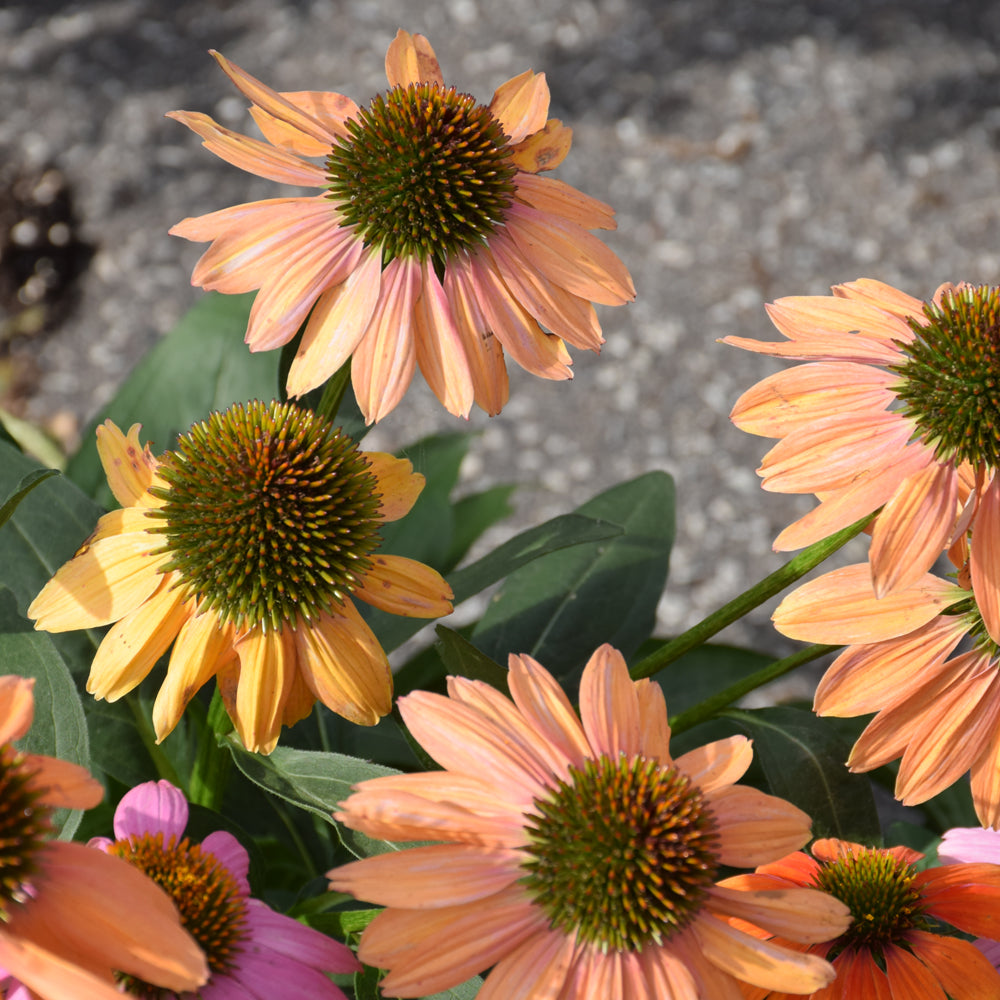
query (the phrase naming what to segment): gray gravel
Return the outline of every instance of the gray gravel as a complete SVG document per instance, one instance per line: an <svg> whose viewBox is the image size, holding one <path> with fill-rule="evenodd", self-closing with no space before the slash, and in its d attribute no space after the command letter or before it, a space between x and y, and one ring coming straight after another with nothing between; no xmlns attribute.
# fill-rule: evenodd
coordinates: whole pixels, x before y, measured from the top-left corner
<svg viewBox="0 0 1000 1000"><path fill-rule="evenodd" d="M639 298L628 308L601 310L607 343L600 357L577 354L573 383L546 383L512 372L511 402L498 419L475 413L468 426L483 431L463 472L469 486L520 481L519 525L546 518L626 477L661 468L678 480L679 524L669 589L659 609L662 632L678 631L779 564L770 540L810 503L762 493L754 470L767 443L734 430L726 415L739 393L778 365L715 343L723 335L772 336L762 305L776 296L825 292L832 283L870 275L926 297L944 280L999 282L1000 3L983 0L814 0L804 3L722 0L568 2L564 0L459 0L419 4L365 0L98 0L88 3L4 0L0 12L0 156L25 170L53 164L70 179L81 235L96 248L70 313L51 333L13 341L12 361L36 371L21 412L68 435L107 399L133 364L197 298L188 275L202 248L165 234L180 218L278 193L274 185L231 167L201 149L195 136L162 115L172 109L205 111L232 128L250 129L244 102L205 52L212 46L277 89L336 89L362 100L384 87L383 54L398 25L431 37L448 81L487 100L496 85L528 67L548 73L554 114L575 128L574 151L555 175L616 207L620 229L606 239L632 270ZM369 444L390 449L418 435L459 426L421 386L370 436ZM785 648L762 615L726 634L778 652Z"/></svg>

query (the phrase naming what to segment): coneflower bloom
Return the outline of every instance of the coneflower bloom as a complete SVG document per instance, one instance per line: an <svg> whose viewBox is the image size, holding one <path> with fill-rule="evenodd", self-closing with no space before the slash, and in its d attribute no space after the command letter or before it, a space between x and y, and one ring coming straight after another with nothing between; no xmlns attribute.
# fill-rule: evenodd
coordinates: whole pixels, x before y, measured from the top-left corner
<svg viewBox="0 0 1000 1000"><path fill-rule="evenodd" d="M250 750L271 752L282 727L307 716L316 699L352 722L371 726L391 708L392 681L386 654L352 602L355 597L392 614L432 618L451 612L451 590L438 573L419 562L379 551L381 524L405 516L423 487L423 477L412 472L411 463L383 453L361 453L351 439L311 413L289 404L251 403L217 413L182 435L175 450L157 459L139 441L137 424L125 435L109 421L98 430L98 447L111 489L123 508L104 515L82 549L50 579L28 610L38 629L55 632L112 624L93 661L87 688L95 697L116 700L137 686L173 642L166 676L154 703L153 720L158 740L172 731L192 696L214 676L241 739Z"/></svg>
<svg viewBox="0 0 1000 1000"><path fill-rule="evenodd" d="M814 996L823 1000L944 1000L946 993L955 1000L997 1000L1000 996L1000 975L970 942L941 932L943 923L970 934L1000 933L1000 867L990 864L956 864L916 871L915 865L924 855L904 847L882 849L832 839L815 841L811 855L800 852L757 868L757 874L735 876L722 884L745 891L786 891L795 886L818 888L846 903L855 919L845 931L821 944L810 945L807 952L830 959L837 973L836 981ZM747 1000L792 1000L787 992L744 989Z"/></svg>
<svg viewBox="0 0 1000 1000"><path fill-rule="evenodd" d="M252 103L251 113L266 142L228 131L204 114L178 111L169 115L199 134L210 151L244 170L283 183L324 189L320 195L256 201L180 222L170 232L194 241L213 241L193 271L193 284L228 294L259 289L245 337L252 351L270 350L289 342L305 322L304 334L286 380L289 394L295 397L324 382L349 359L355 395L368 423L383 418L399 403L418 364L431 388L450 413L467 416L473 401L492 415L500 411L509 394L504 351L529 372L548 379L569 379L571 359L565 345L597 351L604 340L592 303L619 305L635 297L630 275L615 255L587 230L615 228L610 207L540 173L558 165L569 151L572 131L548 116L549 93L544 75L527 71L499 87L488 106L446 85L429 40L400 30L385 56L389 89L363 109L345 95L312 91L277 93L213 51L224 72Z"/></svg>
<svg viewBox="0 0 1000 1000"><path fill-rule="evenodd" d="M186 930L200 943L208 959L209 977L204 986L184 996L190 1000L302 1000L346 1000L343 992L326 973L348 973L361 970L355 956L345 945L274 910L250 895L248 853L232 834L217 830L197 844L184 835L190 814L184 795L168 781L148 782L131 789L118 804L114 820L115 839L93 838L90 844L133 865L161 886L175 902ZM150 1000L159 1000L163 995L141 980L125 979L125 992Z"/></svg>
<svg viewBox="0 0 1000 1000"><path fill-rule="evenodd" d="M783 297L767 307L771 320L789 342L762 342L736 336L723 341L756 352L809 362L768 377L738 399L731 416L736 425L751 433L781 438L759 468L765 490L817 494L820 504L777 536L774 548L784 550L806 546L881 508L873 527L869 560L876 593L881 596L917 581L944 551L971 529L971 577L991 637L1000 642L1000 484L995 476L1000 463L1000 347L1000 290L994 286L942 286L930 302L922 302L880 282L866 279L833 287L834 296Z"/></svg>
<svg viewBox="0 0 1000 1000"><path fill-rule="evenodd" d="M934 796L971 770L972 794L978 816L983 824L1000 825L1000 649L989 636L972 592L953 582L928 574L887 596L876 598L866 563L837 569L809 582L787 596L774 613L775 627L783 634L803 641L847 645L825 674L816 691L813 709L820 715L853 716L877 713L853 747L848 763L853 771L868 771L901 757L895 794L904 804L915 805Z"/></svg>
<svg viewBox="0 0 1000 1000"><path fill-rule="evenodd" d="M200 948L180 924L178 913L167 895L151 881L117 859L99 856L82 844L50 839L53 831L51 813L57 808L86 809L95 807L104 795L101 785L81 766L53 758L19 751L13 743L28 734L34 713L33 680L7 674L0 678L0 946L0 992L2 996L54 1000L120 1000L114 972L125 972L170 990L187 992L205 982L208 970Z"/></svg>
<svg viewBox="0 0 1000 1000"><path fill-rule="evenodd" d="M739 997L738 980L805 995L831 980L831 966L817 958L777 948L731 927L727 918L740 917L803 942L824 941L847 927L847 908L819 891L745 892L721 888L714 882L721 866L747 867L777 858L809 838L809 817L785 801L736 783L751 762L752 748L743 736L720 740L673 759L663 691L649 680L631 681L622 655L606 644L593 654L581 678L579 719L555 679L529 656L510 656L508 680L514 703L482 682L450 677L448 696L416 691L397 703L412 735L445 770L380 778L360 783L334 816L341 822L378 838L444 842L364 859L330 872L331 888L386 906L362 934L358 957L368 965L390 969L380 986L388 996L419 997L448 988L492 966L479 1000L525 996L586 1000L728 1000Z"/></svg>

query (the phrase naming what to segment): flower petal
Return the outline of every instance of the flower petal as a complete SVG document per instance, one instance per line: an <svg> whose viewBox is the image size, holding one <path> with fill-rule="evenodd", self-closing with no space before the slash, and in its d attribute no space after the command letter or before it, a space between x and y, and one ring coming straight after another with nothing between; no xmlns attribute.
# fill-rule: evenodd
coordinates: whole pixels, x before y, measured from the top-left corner
<svg viewBox="0 0 1000 1000"><path fill-rule="evenodd" d="M112 493L123 507L130 507L139 503L152 483L158 464L147 443L144 447L139 440L140 423L132 424L126 437L110 419L96 429L97 450Z"/></svg>
<svg viewBox="0 0 1000 1000"><path fill-rule="evenodd" d="M890 945L884 948L884 958L889 988L893 997L904 997L908 1000L946 1000L945 994L934 974L915 956L897 945Z"/></svg>
<svg viewBox="0 0 1000 1000"><path fill-rule="evenodd" d="M443 88L444 80L438 61L429 40L422 34L411 34L399 28L387 51L385 62L385 71L390 87L398 87L405 88L411 84L430 83Z"/></svg>
<svg viewBox="0 0 1000 1000"><path fill-rule="evenodd" d="M444 617L453 611L451 600L453 595L451 588L438 572L422 563L402 556L374 554L371 558L371 565L352 591L352 595L388 613L410 617L429 618Z"/></svg>
<svg viewBox="0 0 1000 1000"><path fill-rule="evenodd" d="M410 511L423 489L426 481L423 475L413 471L412 462L383 452L365 452L369 470L377 479L379 492L381 496L378 516L382 521L391 522L400 519Z"/></svg>
<svg viewBox="0 0 1000 1000"><path fill-rule="evenodd" d="M609 205L583 193L559 180L537 176L532 173L519 173L515 179L518 197L540 211L557 215L586 229L596 229L616 230L615 212ZM490 246L494 245L491 237Z"/></svg>
<svg viewBox="0 0 1000 1000"><path fill-rule="evenodd" d="M595 756L606 756L615 761L621 753L631 757L642 752L642 738L639 707L634 682L630 679L623 655L608 644L604 644L592 654L582 674L580 685L580 715L584 730Z"/></svg>
<svg viewBox="0 0 1000 1000"><path fill-rule="evenodd" d="M188 803L183 793L167 780L145 782L133 788L123 796L116 810L114 820L114 832L117 840L126 841L148 834L162 833L165 845L174 837L178 842L182 838L189 818Z"/></svg>
<svg viewBox="0 0 1000 1000"><path fill-rule="evenodd" d="M497 962L477 995L480 1000L550 1000L560 996L573 962L575 947L572 937L551 928L545 929ZM630 992L629 1000L644 1000ZM599 996L594 992L573 995Z"/></svg>
<svg viewBox="0 0 1000 1000"><path fill-rule="evenodd" d="M1000 643L1000 476L994 475L993 479L982 498L972 534L970 546L970 567L972 586L978 608L991 639L996 643Z"/></svg>
<svg viewBox="0 0 1000 1000"><path fill-rule="evenodd" d="M565 127L560 119L549 119L543 127L512 147L510 159L521 171L532 173L553 169L559 165L568 154L572 143L572 129Z"/></svg>
<svg viewBox="0 0 1000 1000"><path fill-rule="evenodd" d="M752 762L753 755L752 742L743 736L733 736L698 747L675 760L676 767L687 775L693 784L706 793L731 785L740 779Z"/></svg>
<svg viewBox="0 0 1000 1000"><path fill-rule="evenodd" d="M501 124L510 144L517 144L546 125L550 95L544 72L536 75L532 70L527 70L498 87L492 98L488 110Z"/></svg>
<svg viewBox="0 0 1000 1000"><path fill-rule="evenodd" d="M12 674L0 675L0 745L8 744L25 736L30 729L34 714L34 703L33 690L37 680Z"/></svg>
<svg viewBox="0 0 1000 1000"><path fill-rule="evenodd" d="M924 963L952 1000L983 1000L991 996L1000 997L1000 975L991 962L971 943L960 939L913 929L906 935L915 955Z"/></svg>
<svg viewBox="0 0 1000 1000"><path fill-rule="evenodd" d="M251 107L250 113L267 140L273 145L296 155L310 157L324 157L330 154L333 137L347 139L350 134L345 122L359 116L360 110L357 104L350 98L335 92L301 91L297 92L281 92L277 95L283 100L301 109L313 119L321 124L329 134L330 138L318 140L297 127L279 119L256 105Z"/></svg>
<svg viewBox="0 0 1000 1000"><path fill-rule="evenodd" d="M25 754L25 769L33 771L28 783L29 787L39 792L42 802L55 808L90 809L99 805L104 796L104 789L100 782L93 778L86 768L68 761L38 754Z"/></svg>
<svg viewBox="0 0 1000 1000"><path fill-rule="evenodd" d="M258 626L236 641L235 648L240 664L234 711L230 709L232 720L245 747L252 752L268 754L275 748L280 732L283 708L289 694L292 673L296 666L291 628L265 632Z"/></svg>
<svg viewBox="0 0 1000 1000"><path fill-rule="evenodd" d="M845 932L852 921L850 908L838 899L824 892L807 888L770 889L749 891L716 886L709 888L707 904L713 912L740 919L780 937L803 943L821 943L832 940Z"/></svg>
<svg viewBox="0 0 1000 1000"><path fill-rule="evenodd" d="M718 859L722 864L743 869L771 862L802 847L809 840L811 824L809 816L785 800L769 795L749 786L731 785L706 794L706 803L715 817L719 834Z"/></svg>

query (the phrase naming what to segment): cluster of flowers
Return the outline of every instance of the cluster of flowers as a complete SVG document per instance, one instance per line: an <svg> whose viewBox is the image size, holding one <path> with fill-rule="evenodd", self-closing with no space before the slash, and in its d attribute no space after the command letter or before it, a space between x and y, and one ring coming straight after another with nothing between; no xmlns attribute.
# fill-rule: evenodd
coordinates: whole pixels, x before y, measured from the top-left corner
<svg viewBox="0 0 1000 1000"><path fill-rule="evenodd" d="M425 997L491 968L480 997L637 1000L1000 998L1000 848L995 831L952 831L929 868L917 851L824 840L809 843L811 818L787 801L739 783L753 760L750 741L735 735L673 757L664 694L651 680L632 680L622 654L604 644L584 668L577 712L555 678L529 655L510 655L506 696L482 681L450 677L446 696L417 690L395 703L409 732L441 769L362 781L335 810L335 820L372 837L426 844L349 863L328 873L330 888L383 907L352 950L250 896L247 850L223 830L193 844L184 794L165 781L138 786L119 801L112 839L75 844L50 840L52 809L94 807L103 788L80 767L16 750L32 719L31 682L0 678L0 984L9 1000L181 996L215 1000L344 996L335 978L375 965L387 996ZM592 303L623 304L635 294L626 269L588 230L614 227L611 209L542 174L569 152L570 130L549 118L545 76L527 72L500 87L486 106L446 86L428 40L400 31L385 58L389 90L364 109L340 93L276 93L219 55L220 66L246 97L266 142L233 133L201 113L175 112L219 157L274 181L322 187L322 195L238 205L176 226L173 233L212 244L195 268L194 283L225 293L258 290L246 337L252 351L284 346L304 327L286 384L296 398L346 369L365 420L379 421L401 401L417 366L450 413L499 412L508 396L505 354L541 378L570 378L569 346L597 350L603 341ZM732 419L748 432L781 438L761 466L765 489L817 495L820 505L780 535L776 548L800 548L872 514L870 563L834 571L797 589L775 612L776 628L793 638L847 645L816 691L817 714L876 715L851 753L850 768L865 771L902 757L896 793L905 804L924 802L971 770L974 805L984 826L1000 826L1000 547L998 289L947 285L926 304L872 280L835 287L834 296L780 299L769 312L789 343L727 342L807 363L766 379L738 400ZM90 669L88 692L112 701L134 689L171 650L152 716L158 740L174 730L193 696L213 678L243 746L264 755L317 701L355 723L371 726L393 708L390 663L354 599L391 614L433 619L451 612L453 592L435 569L380 550L380 526L406 516L424 485L408 461L360 450L321 416L293 403L249 403L209 417L161 457L110 422L98 430L98 451L119 504L29 607L38 628L52 632L109 626ZM929 572L945 551L958 570L953 582Z"/></svg>

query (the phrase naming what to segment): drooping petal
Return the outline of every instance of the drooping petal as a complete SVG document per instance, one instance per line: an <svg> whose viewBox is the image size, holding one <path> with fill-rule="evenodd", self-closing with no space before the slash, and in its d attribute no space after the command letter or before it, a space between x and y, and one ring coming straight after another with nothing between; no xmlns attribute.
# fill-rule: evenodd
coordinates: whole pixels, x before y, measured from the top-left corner
<svg viewBox="0 0 1000 1000"><path fill-rule="evenodd" d="M539 75L528 69L497 88L489 105L489 111L501 124L510 144L517 144L546 125L550 95L544 72Z"/></svg>
<svg viewBox="0 0 1000 1000"><path fill-rule="evenodd" d="M996 643L1000 643L1000 476L994 475L993 479L982 498L972 534L970 546L970 567L972 586L978 608L991 639Z"/></svg>
<svg viewBox="0 0 1000 1000"><path fill-rule="evenodd" d="M236 641L235 646L240 666L234 711L230 711L233 722L245 747L252 752L271 753L279 737L284 705L289 693L292 672L295 668L294 646L290 628L265 632L258 626Z"/></svg>
<svg viewBox="0 0 1000 1000"><path fill-rule="evenodd" d="M387 657L375 635L360 616L352 603L348 599L341 607L332 607L306 626L296 628L294 632L298 666L306 683L318 700L341 716L361 725L373 725L391 710L392 696L392 678Z"/></svg>
<svg viewBox="0 0 1000 1000"><path fill-rule="evenodd" d="M196 112L170 111L166 116L182 123L202 138L204 147L222 159L249 173L282 183L300 186L323 187L327 181L324 171L317 166L264 142L239 134L220 125L207 115Z"/></svg>
<svg viewBox="0 0 1000 1000"><path fill-rule="evenodd" d="M949 545L958 510L957 501L958 480L953 467L946 463L933 463L905 481L885 506L874 524L869 555L875 593L878 598L917 582Z"/></svg>
<svg viewBox="0 0 1000 1000"><path fill-rule="evenodd" d="M518 197L536 209L557 215L586 229L596 229L616 230L615 212L609 205L583 193L559 180L537 176L532 173L519 173L515 179Z"/></svg>
<svg viewBox="0 0 1000 1000"><path fill-rule="evenodd" d="M280 98L301 109L323 126L330 135L330 139L317 139L303 131L298 127L283 121L256 105L251 107L250 112L265 138L275 146L297 155L309 157L324 157L330 154L333 137L346 139L350 134L345 122L358 117L360 110L354 100L336 92L299 91L278 93Z"/></svg>
<svg viewBox="0 0 1000 1000"><path fill-rule="evenodd" d="M399 28L387 51L385 62L385 71L390 87L406 87L411 84L430 83L443 87L444 81L440 66L429 40L423 34L411 34Z"/></svg>
<svg viewBox="0 0 1000 1000"><path fill-rule="evenodd" d="M368 424L379 421L396 406L410 384L415 366L413 327L414 306L420 285L420 268L416 260L398 258L389 262L382 272L380 296L368 327L355 352L351 373L358 404Z"/></svg>
<svg viewBox="0 0 1000 1000"><path fill-rule="evenodd" d="M973 763L971 770L971 789L973 801L977 816L982 825L1000 829L1000 729L992 734L984 744L977 759Z"/></svg>
<svg viewBox="0 0 1000 1000"><path fill-rule="evenodd" d="M966 592L946 580L927 574L910 587L896 591L880 600L874 596L868 564L856 564L834 570L801 586L783 600L773 615L775 626L782 634L802 641L835 644L868 643L902 636L926 624L947 607L963 599Z"/></svg>
<svg viewBox="0 0 1000 1000"><path fill-rule="evenodd" d="M708 907L714 912L725 916L738 918L780 937L803 943L822 943L836 938L846 930L852 921L850 907L825 892L807 888L748 891L715 885L708 890Z"/></svg>
<svg viewBox="0 0 1000 1000"><path fill-rule="evenodd" d="M510 952L495 965L478 995L479 1000L545 1000L559 996L573 963L575 948L572 938L553 929L547 928L521 946ZM630 1000L644 1000L634 994L630 994Z"/></svg>
<svg viewBox="0 0 1000 1000"><path fill-rule="evenodd" d="M934 977L954 1000L984 1000L988 997L1000 997L1000 975L989 960L972 943L960 939L913 929L907 936L916 957L932 972Z"/></svg>

